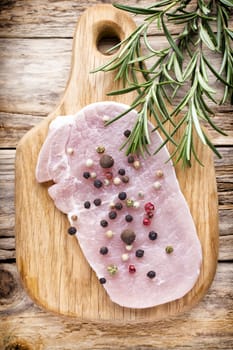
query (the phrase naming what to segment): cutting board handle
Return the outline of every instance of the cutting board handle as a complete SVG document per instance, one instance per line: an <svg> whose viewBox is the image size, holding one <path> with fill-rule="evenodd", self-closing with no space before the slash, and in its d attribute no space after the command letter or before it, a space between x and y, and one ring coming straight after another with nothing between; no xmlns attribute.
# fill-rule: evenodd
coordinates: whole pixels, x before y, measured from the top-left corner
<svg viewBox="0 0 233 350"><path fill-rule="evenodd" d="M63 115L75 113L81 108L90 103L100 101L114 99L105 95L112 90L118 88L120 83L114 81L114 73L110 72L105 73L101 72L95 73L91 73L91 71L108 62L113 55L104 54L99 48L99 43L102 38L116 38L121 41L125 39L136 27L135 23L129 14L121 10L119 10L108 4L94 6L86 10L79 20L74 34L72 58L71 71L70 76L61 105L59 107L59 111L64 110ZM93 95L95 96L94 102Z"/></svg>

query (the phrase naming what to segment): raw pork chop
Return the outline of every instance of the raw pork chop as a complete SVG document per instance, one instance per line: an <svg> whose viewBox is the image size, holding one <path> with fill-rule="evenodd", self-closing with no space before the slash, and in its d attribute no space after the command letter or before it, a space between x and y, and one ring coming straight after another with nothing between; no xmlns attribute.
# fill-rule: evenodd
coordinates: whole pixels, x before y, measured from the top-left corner
<svg viewBox="0 0 233 350"><path fill-rule="evenodd" d="M71 226L67 233L75 234L84 254L112 301L122 306L133 308L146 308L178 299L185 295L194 285L199 275L202 256L201 248L191 214L181 191L171 162L167 162L169 155L167 150L164 146L157 156L142 159L133 155L126 157L123 151L119 151L119 147L129 136L138 112L132 111L119 120L105 127L105 122L126 110L128 106L112 102L102 102L89 105L73 116L57 117L50 125L48 136L40 152L36 172L38 182L53 180L54 184L48 190L58 209L67 214ZM159 133L154 133L150 147L152 151L162 143Z"/></svg>

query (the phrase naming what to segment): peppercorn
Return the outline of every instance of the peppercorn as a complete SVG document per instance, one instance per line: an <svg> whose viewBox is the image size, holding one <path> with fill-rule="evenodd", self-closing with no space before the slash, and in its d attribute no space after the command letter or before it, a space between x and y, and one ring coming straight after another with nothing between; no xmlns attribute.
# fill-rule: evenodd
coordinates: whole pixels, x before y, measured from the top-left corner
<svg viewBox="0 0 233 350"><path fill-rule="evenodd" d="M85 201L84 203L84 207L87 209L88 209L92 206L91 205L90 201Z"/></svg>
<svg viewBox="0 0 233 350"><path fill-rule="evenodd" d="M133 219L132 215L128 214L125 216L125 220L128 222L132 222L133 220Z"/></svg>
<svg viewBox="0 0 233 350"><path fill-rule="evenodd" d="M127 261L129 258L129 254L125 253L124 254L123 253L121 257L122 261Z"/></svg>
<svg viewBox="0 0 233 350"><path fill-rule="evenodd" d="M128 138L130 136L131 132L128 128L127 130L124 131L124 136Z"/></svg>
<svg viewBox="0 0 233 350"><path fill-rule="evenodd" d="M167 254L171 254L174 250L172 246L167 246L165 249L165 250Z"/></svg>
<svg viewBox="0 0 233 350"><path fill-rule="evenodd" d="M87 159L86 162L86 166L88 167L92 167L93 165L93 160L91 159Z"/></svg>
<svg viewBox="0 0 233 350"><path fill-rule="evenodd" d="M156 209L155 208L155 207L153 203L149 202L145 204L144 208L146 212L150 212Z"/></svg>
<svg viewBox="0 0 233 350"><path fill-rule="evenodd" d="M109 238L112 238L114 234L113 231L109 230L104 234Z"/></svg>
<svg viewBox="0 0 233 350"><path fill-rule="evenodd" d="M125 200L127 197L127 196L126 192L121 192L118 194L118 198L121 200Z"/></svg>
<svg viewBox="0 0 233 350"><path fill-rule="evenodd" d="M103 146L97 146L96 148L96 152L100 154L104 153L105 151L105 147Z"/></svg>
<svg viewBox="0 0 233 350"><path fill-rule="evenodd" d="M121 179L119 177L115 177L113 180L113 184L117 186L121 184Z"/></svg>
<svg viewBox="0 0 233 350"><path fill-rule="evenodd" d="M87 179L90 177L90 172L84 172L83 175L84 178Z"/></svg>
<svg viewBox="0 0 233 350"><path fill-rule="evenodd" d="M148 236L150 240L156 240L157 238L157 233L154 231L150 231Z"/></svg>
<svg viewBox="0 0 233 350"><path fill-rule="evenodd" d="M101 247L99 251L101 253L99 254L106 255L108 252L108 248L106 247Z"/></svg>
<svg viewBox="0 0 233 350"><path fill-rule="evenodd" d="M123 205L119 202L118 201L115 205L115 209L117 210L121 210L123 207Z"/></svg>
<svg viewBox="0 0 233 350"><path fill-rule="evenodd" d="M135 254L136 256L136 257L140 258L143 257L144 253L144 250L140 249L138 249Z"/></svg>
<svg viewBox="0 0 233 350"><path fill-rule="evenodd" d="M110 171L105 173L106 179L111 180L113 177L112 171L111 173Z"/></svg>
<svg viewBox="0 0 233 350"><path fill-rule="evenodd" d="M101 156L99 163L102 168L111 168L114 164L114 158L113 160L112 156L105 154Z"/></svg>
<svg viewBox="0 0 233 350"><path fill-rule="evenodd" d="M134 156L130 155L129 157L128 155L128 163L130 164L134 163L134 159L135 161Z"/></svg>
<svg viewBox="0 0 233 350"><path fill-rule="evenodd" d="M69 226L68 233L68 234L72 235L76 234L77 230L75 227L71 226L70 228Z"/></svg>
<svg viewBox="0 0 233 350"><path fill-rule="evenodd" d="M143 225L148 226L152 223L151 222L149 218L144 218L143 221Z"/></svg>
<svg viewBox="0 0 233 350"><path fill-rule="evenodd" d="M124 174L125 176L125 169L121 168L120 170L119 168L118 174L123 176Z"/></svg>
<svg viewBox="0 0 233 350"><path fill-rule="evenodd" d="M115 265L111 265L107 267L107 271L108 271L110 275L115 275L117 273L118 269L119 268Z"/></svg>
<svg viewBox="0 0 233 350"><path fill-rule="evenodd" d="M159 181L155 181L157 182L154 182L153 186L155 190L156 189L157 190L161 188L161 183Z"/></svg>
<svg viewBox="0 0 233 350"><path fill-rule="evenodd" d="M92 202L96 205L94 206L98 206L101 205L101 199L97 198Z"/></svg>
<svg viewBox="0 0 233 350"><path fill-rule="evenodd" d="M94 181L94 186L97 188L101 188L103 184L101 180L97 179Z"/></svg>
<svg viewBox="0 0 233 350"><path fill-rule="evenodd" d="M131 199L127 199L126 202L126 206L129 207L133 207L134 205L134 201Z"/></svg>
<svg viewBox="0 0 233 350"><path fill-rule="evenodd" d="M147 274L147 278L148 276L151 280L152 279L156 276L156 273L153 271L149 271Z"/></svg>
<svg viewBox="0 0 233 350"><path fill-rule="evenodd" d="M115 219L117 216L117 212L115 211L110 211L108 215L111 220Z"/></svg>
<svg viewBox="0 0 233 350"><path fill-rule="evenodd" d="M99 279L99 281L101 284L105 284L106 283L106 279L102 277L102 278Z"/></svg>
<svg viewBox="0 0 233 350"><path fill-rule="evenodd" d="M96 178L97 175L96 172L92 172L91 171L90 176L92 179Z"/></svg>
<svg viewBox="0 0 233 350"><path fill-rule="evenodd" d="M106 220L102 220L101 219L100 224L102 227L107 227L108 226L108 222Z"/></svg>
<svg viewBox="0 0 233 350"><path fill-rule="evenodd" d="M124 175L121 179L123 183L128 183L129 181L129 177L125 175L125 177Z"/></svg>
<svg viewBox="0 0 233 350"><path fill-rule="evenodd" d="M147 214L146 214L148 218L153 218L154 215L153 212L147 212Z"/></svg>
<svg viewBox="0 0 233 350"><path fill-rule="evenodd" d="M131 273L135 273L136 271L136 269L134 265L132 264L130 264L128 268L129 272Z"/></svg>
<svg viewBox="0 0 233 350"><path fill-rule="evenodd" d="M122 231L121 236L121 240L128 245L131 245L134 241L136 237L136 235L134 231L130 229L124 229L126 230Z"/></svg>
<svg viewBox="0 0 233 350"><path fill-rule="evenodd" d="M133 162L133 165L136 170L140 168L141 166L140 162L137 160Z"/></svg>

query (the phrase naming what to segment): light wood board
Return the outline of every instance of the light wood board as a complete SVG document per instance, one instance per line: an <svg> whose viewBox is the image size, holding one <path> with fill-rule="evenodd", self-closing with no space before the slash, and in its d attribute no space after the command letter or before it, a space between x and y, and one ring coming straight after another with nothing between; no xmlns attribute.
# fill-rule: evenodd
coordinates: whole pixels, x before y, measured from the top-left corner
<svg viewBox="0 0 233 350"><path fill-rule="evenodd" d="M167 317L185 311L197 303L206 292L212 281L216 269L218 249L218 217L216 179L212 155L199 141L195 140L199 156L204 163L204 168L194 162L191 169L184 170L177 166L176 171L181 188L189 205L203 249L203 262L199 279L193 289L185 296L179 300L156 307L142 310L123 308L111 302L109 298L85 259L75 238L67 235L68 221L65 215L58 211L49 197L47 191L48 185L37 184L35 177L35 170L38 154L47 134L49 122L59 115L66 115L75 113L87 104L98 101L109 100L130 104L133 95L125 95L112 98L106 97L106 93L119 87L119 83L114 82L112 73L89 74L92 69L101 65L109 60L109 56L102 54L97 48L97 43L101 36L117 35L122 40L136 27L130 16L108 5L101 5L88 9L79 20L74 37L73 52L70 77L63 98L56 110L52 113L41 123L25 135L18 145L16 155L16 195L15 199L16 209L16 251L17 265L24 285L32 299L45 308L58 313L74 316L84 320L118 322L147 322Z"/></svg>

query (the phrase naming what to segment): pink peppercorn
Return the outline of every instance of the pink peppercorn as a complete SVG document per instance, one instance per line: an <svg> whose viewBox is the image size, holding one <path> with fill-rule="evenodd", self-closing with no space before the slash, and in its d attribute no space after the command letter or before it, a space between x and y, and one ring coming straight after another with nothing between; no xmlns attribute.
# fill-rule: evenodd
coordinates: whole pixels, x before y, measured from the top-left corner
<svg viewBox="0 0 233 350"><path fill-rule="evenodd" d="M143 225L148 226L151 224L151 220L148 218L144 218L143 221Z"/></svg>
<svg viewBox="0 0 233 350"><path fill-rule="evenodd" d="M132 264L130 264L128 268L129 272L131 273L135 273L136 271L136 269L134 265Z"/></svg>
<svg viewBox="0 0 233 350"><path fill-rule="evenodd" d="M155 208L153 203L149 202L145 204L144 208L146 212L150 212L154 210Z"/></svg>

